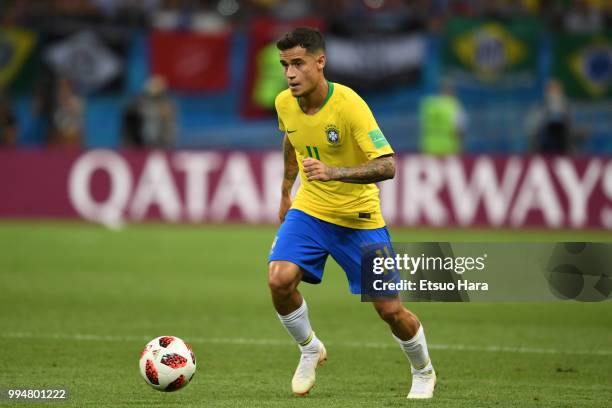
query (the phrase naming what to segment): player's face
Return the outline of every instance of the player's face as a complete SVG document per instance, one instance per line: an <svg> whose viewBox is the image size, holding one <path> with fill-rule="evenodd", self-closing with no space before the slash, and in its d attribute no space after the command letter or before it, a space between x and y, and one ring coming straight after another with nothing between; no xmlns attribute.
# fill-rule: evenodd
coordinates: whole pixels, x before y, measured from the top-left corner
<svg viewBox="0 0 612 408"><path fill-rule="evenodd" d="M315 55L307 52L305 48L297 46L288 50L280 51L280 60L281 64L284 68L284 72L291 92L294 97L304 96L313 92L322 76L325 63L325 55L321 53Z"/></svg>

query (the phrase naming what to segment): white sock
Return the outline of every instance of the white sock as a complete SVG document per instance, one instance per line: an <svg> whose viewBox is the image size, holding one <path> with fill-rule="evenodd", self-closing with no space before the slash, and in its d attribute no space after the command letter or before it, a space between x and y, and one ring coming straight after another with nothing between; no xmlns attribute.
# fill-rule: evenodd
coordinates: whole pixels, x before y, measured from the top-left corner
<svg viewBox="0 0 612 408"><path fill-rule="evenodd" d="M305 298L301 306L290 314L283 316L278 314L280 321L299 346L302 352L318 352L319 346L319 341L311 327L308 316L308 309Z"/></svg>
<svg viewBox="0 0 612 408"><path fill-rule="evenodd" d="M421 324L414 338L404 341L393 335L393 336L400 345L402 350L410 362L413 370L413 372L426 371L432 368L432 366L429 355L424 331Z"/></svg>

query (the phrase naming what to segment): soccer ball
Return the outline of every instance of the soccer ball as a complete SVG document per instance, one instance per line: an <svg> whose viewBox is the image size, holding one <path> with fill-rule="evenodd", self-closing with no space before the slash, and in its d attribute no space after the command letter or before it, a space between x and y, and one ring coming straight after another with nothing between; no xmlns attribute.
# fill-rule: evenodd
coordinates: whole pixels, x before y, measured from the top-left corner
<svg viewBox="0 0 612 408"><path fill-rule="evenodd" d="M196 358L190 346L180 338L173 336L161 336L150 341L144 348L140 357L140 372L145 381L153 388L160 391L175 391L187 385L194 376L196 368Z"/></svg>

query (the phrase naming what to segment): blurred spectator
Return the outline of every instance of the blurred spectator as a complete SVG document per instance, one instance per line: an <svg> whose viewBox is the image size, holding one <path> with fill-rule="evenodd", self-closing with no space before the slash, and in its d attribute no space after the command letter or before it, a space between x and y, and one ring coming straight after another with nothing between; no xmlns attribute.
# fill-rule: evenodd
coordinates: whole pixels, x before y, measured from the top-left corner
<svg viewBox="0 0 612 408"><path fill-rule="evenodd" d="M16 143L18 130L17 127L17 121L8 98L0 94L0 146L11 146Z"/></svg>
<svg viewBox="0 0 612 408"><path fill-rule="evenodd" d="M54 94L55 82L53 74L49 70L42 67L41 72L35 83L30 108L30 116L27 121L23 124L22 138L26 141L43 144L49 143L50 133L54 103Z"/></svg>
<svg viewBox="0 0 612 408"><path fill-rule="evenodd" d="M52 128L49 143L54 146L60 146L75 147L81 145L84 110L84 104L80 97L75 94L71 84L67 79L62 78L57 81L57 87L55 91L55 96L52 117Z"/></svg>
<svg viewBox="0 0 612 408"><path fill-rule="evenodd" d="M287 0L282 2L278 2L277 6L275 7L274 12L277 18L288 20L301 18L307 16L312 10L311 2L307 0Z"/></svg>
<svg viewBox="0 0 612 408"><path fill-rule="evenodd" d="M124 144L128 146L145 147L153 147L158 148L171 146L174 142L176 130L176 109L168 93L165 79L160 76L153 76L148 80L142 93L127 106L123 116L123 134Z"/></svg>
<svg viewBox="0 0 612 408"><path fill-rule="evenodd" d="M129 10L139 10L146 13L159 8L162 0L88 0L97 7L107 16L112 17L116 16L120 12L125 12Z"/></svg>
<svg viewBox="0 0 612 408"><path fill-rule="evenodd" d="M528 118L527 126L531 139L532 150L536 153L553 154L561 154L570 152L572 150L571 135L571 122L570 107L562 86L560 82L552 78L547 85L546 92L543 103L531 111Z"/></svg>
<svg viewBox="0 0 612 408"><path fill-rule="evenodd" d="M397 0L365 0L361 1L340 0L322 4L329 24L329 31L339 35L360 35L367 34L409 32L423 29L427 25L426 18L427 9L421 0L408 2Z"/></svg>
<svg viewBox="0 0 612 408"><path fill-rule="evenodd" d="M462 153L462 141L467 122L467 116L461 103L455 95L454 85L448 81L443 81L440 93L436 95L427 96L422 100L420 108L420 123L421 127L420 142L420 148L422 153L433 155L450 155Z"/></svg>
<svg viewBox="0 0 612 408"><path fill-rule="evenodd" d="M586 0L575 0L572 5L566 13L564 17L564 28L568 31L575 33L598 33L602 31L604 26L604 17L600 10L592 1Z"/></svg>

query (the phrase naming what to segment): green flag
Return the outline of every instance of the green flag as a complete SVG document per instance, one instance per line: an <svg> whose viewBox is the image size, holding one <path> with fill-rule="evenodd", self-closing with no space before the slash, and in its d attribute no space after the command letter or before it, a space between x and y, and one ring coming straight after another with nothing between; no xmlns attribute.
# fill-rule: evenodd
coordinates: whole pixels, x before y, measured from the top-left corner
<svg viewBox="0 0 612 408"><path fill-rule="evenodd" d="M559 79L563 84L567 94L573 98L590 99L612 98L612 32L599 35L559 34L554 37L553 66L553 75Z"/></svg>
<svg viewBox="0 0 612 408"><path fill-rule="evenodd" d="M453 18L448 22L443 35L442 60L445 73L462 83L501 86L533 86L536 80L537 66L537 57L538 27L534 20L528 19L505 23L480 19Z"/></svg>
<svg viewBox="0 0 612 408"><path fill-rule="evenodd" d="M28 60L34 48L36 40L36 35L28 30L16 28L0 28L0 89L8 87L16 79Z"/></svg>

